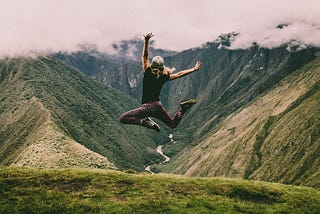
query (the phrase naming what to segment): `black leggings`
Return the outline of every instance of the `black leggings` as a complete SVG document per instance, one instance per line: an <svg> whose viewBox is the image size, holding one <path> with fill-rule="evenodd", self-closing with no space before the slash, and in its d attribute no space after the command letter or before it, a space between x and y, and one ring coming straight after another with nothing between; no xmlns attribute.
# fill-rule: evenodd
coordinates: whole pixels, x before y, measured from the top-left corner
<svg viewBox="0 0 320 214"><path fill-rule="evenodd" d="M141 125L142 123L142 119L146 118L147 117L154 117L160 120L165 123L168 127L172 128L172 129L177 127L183 116L183 114L180 110L175 113L174 118L172 118L162 105L160 101L156 101L152 102L142 104L139 108L137 108L129 111L122 114L119 118L120 122L126 124L132 124Z"/></svg>

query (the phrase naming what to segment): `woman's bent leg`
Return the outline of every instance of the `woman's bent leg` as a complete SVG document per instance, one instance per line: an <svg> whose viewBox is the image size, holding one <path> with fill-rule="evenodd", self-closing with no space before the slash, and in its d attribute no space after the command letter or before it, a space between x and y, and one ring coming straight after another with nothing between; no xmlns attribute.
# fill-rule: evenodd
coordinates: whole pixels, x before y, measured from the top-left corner
<svg viewBox="0 0 320 214"><path fill-rule="evenodd" d="M180 110L176 112L173 118L172 118L163 106L160 101L156 101L154 102L146 103L140 106L139 108L131 110L122 114L119 118L120 122L126 124L131 124L142 125L151 128L156 129L158 126L155 122L151 120L151 124L144 124L145 121L147 117L154 117L160 120L165 123L168 127L172 128L172 129L177 127L181 120L183 116L183 112Z"/></svg>
<svg viewBox="0 0 320 214"><path fill-rule="evenodd" d="M141 125L142 123L142 119L148 116L148 112L146 112L144 106L143 108L143 105L138 108L128 111L124 113L119 117L119 121L122 123L127 124L132 124Z"/></svg>
<svg viewBox="0 0 320 214"><path fill-rule="evenodd" d="M172 129L177 127L181 120L183 116L183 114L181 110L177 111L174 116L173 119L166 110L161 103L160 101L157 105L157 111L154 111L154 112L152 116L156 118L157 118L163 122L169 127Z"/></svg>
<svg viewBox="0 0 320 214"><path fill-rule="evenodd" d="M152 104L144 104L139 107L139 108L131 110L127 112L126 112L119 117L119 121L122 123L126 124L130 124L141 125L148 128L153 129L158 132L160 131L160 129L159 125L152 120L149 116L151 116L152 113L151 113L154 109Z"/></svg>

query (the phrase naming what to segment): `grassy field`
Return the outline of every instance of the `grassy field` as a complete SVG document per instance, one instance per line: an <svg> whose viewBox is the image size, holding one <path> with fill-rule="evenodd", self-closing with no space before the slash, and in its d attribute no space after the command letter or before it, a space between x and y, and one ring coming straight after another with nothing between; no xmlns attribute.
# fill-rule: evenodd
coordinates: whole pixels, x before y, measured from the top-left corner
<svg viewBox="0 0 320 214"><path fill-rule="evenodd" d="M320 190L310 188L236 179L214 178L192 178L169 175L134 174L108 170L91 170L77 169L55 170L42 170L22 168L0 168L0 213L320 213Z"/></svg>

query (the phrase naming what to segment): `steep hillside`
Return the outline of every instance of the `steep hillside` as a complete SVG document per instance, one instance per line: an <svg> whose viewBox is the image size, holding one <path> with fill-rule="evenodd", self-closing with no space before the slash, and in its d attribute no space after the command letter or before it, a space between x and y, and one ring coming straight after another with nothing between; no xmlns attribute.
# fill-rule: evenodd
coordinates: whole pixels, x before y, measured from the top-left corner
<svg viewBox="0 0 320 214"><path fill-rule="evenodd" d="M189 114L185 117L181 127L181 132L176 133L179 135L187 129L190 134L186 137L192 140L200 137L204 135L213 128L224 118L236 110L270 89L285 77L315 58L315 50L311 48L299 51L288 51L286 46L273 49L268 49L260 48L255 46L250 49L242 50L229 50L224 48L220 48L221 44L217 43L211 43L199 49L188 50L166 60L168 64L175 65L178 70L188 67L193 66L195 60L199 60L203 63L201 70L186 77L167 84L163 96L163 101L171 111L177 108L179 101L185 98L192 97L196 97L199 101L192 109Z"/></svg>
<svg viewBox="0 0 320 214"><path fill-rule="evenodd" d="M0 213L126 213L235 213L320 213L320 191L312 188L292 186L272 183L249 181L238 179L208 178L191 178L169 175L156 175L130 174L107 170L42 170L14 168L1 168L0 173Z"/></svg>
<svg viewBox="0 0 320 214"><path fill-rule="evenodd" d="M143 169L143 166L158 157L153 149L156 145L151 133L141 127L119 125L118 117L122 112L139 105L127 96L111 88L103 87L61 61L53 58L40 57L34 59L26 58L0 60L0 121L0 145L1 165L20 165L46 167L67 167L71 166L82 167L109 167L114 165L119 168L133 168L139 170Z"/></svg>
<svg viewBox="0 0 320 214"><path fill-rule="evenodd" d="M48 110L44 108L42 104L36 97L32 97L32 98L14 106L10 111L1 114L0 118L2 122L0 128L1 146L0 155L1 165L20 166L27 166L45 168L75 167L114 168L113 164L108 161L107 158L89 150L83 146L76 142L66 135L56 126L52 120L52 116ZM10 108L12 106L6 106Z"/></svg>
<svg viewBox="0 0 320 214"><path fill-rule="evenodd" d="M263 180L307 185L320 187L320 179L320 152L320 113L319 109L320 101L320 59L318 58L293 73L280 82L269 92L259 97L249 104L237 110L226 118L214 129L197 141L197 146L187 148L177 155L170 167L174 172L194 176L217 176L242 177ZM214 120L216 116L212 116L206 121Z"/></svg>

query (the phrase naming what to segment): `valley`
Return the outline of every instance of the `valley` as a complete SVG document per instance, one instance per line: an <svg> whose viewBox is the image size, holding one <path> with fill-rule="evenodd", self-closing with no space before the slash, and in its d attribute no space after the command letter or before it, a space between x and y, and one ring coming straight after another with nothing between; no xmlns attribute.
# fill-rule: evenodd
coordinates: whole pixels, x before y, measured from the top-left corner
<svg viewBox="0 0 320 214"><path fill-rule="evenodd" d="M316 48L288 51L286 46L273 49L266 49L255 46L246 50L231 50L221 47L222 42L215 41L198 48L190 49L178 53L168 52L165 58L166 65L175 67L179 70L190 67L195 59L203 61L201 70L184 78L167 83L161 94L161 99L165 107L172 113L177 110L180 100L195 97L199 101L185 116L178 129L170 130L160 122L161 132L155 133L143 127L119 124L118 118L121 113L140 105L141 81L142 77L140 63L134 60L125 60L89 52L70 56L62 54L44 57L30 58L4 59L0 61L1 77L0 132L1 166L20 166L46 168L99 168L144 171L146 166L163 161L160 152L171 158L168 163L155 167L155 171L192 176L214 177L221 176L278 182L319 187L319 177L319 113L316 107L319 103L319 59ZM178 144L167 144L169 133L174 135ZM98 74L109 78L107 82L97 77ZM166 144L162 148L157 153L155 147Z"/></svg>

